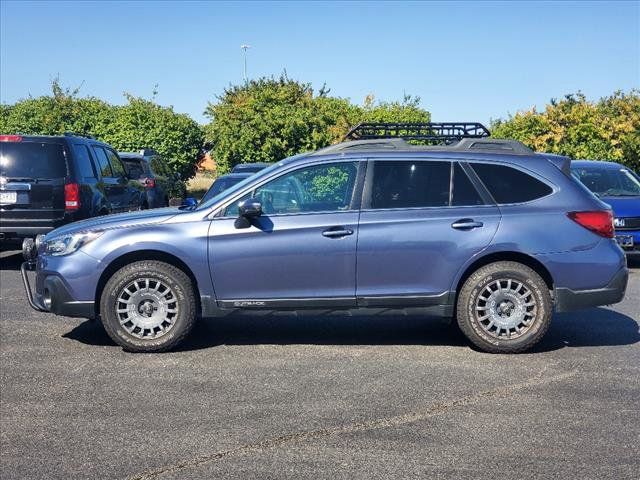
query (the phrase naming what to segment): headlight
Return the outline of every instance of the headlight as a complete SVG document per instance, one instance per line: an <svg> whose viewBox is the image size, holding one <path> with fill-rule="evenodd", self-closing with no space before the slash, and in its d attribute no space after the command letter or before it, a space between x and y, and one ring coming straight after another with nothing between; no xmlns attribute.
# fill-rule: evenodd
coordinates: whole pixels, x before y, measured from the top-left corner
<svg viewBox="0 0 640 480"><path fill-rule="evenodd" d="M98 231L94 232L88 232L76 233L53 238L44 242L44 253L55 256L61 256L70 254L76 251L83 246L101 236L103 232Z"/></svg>

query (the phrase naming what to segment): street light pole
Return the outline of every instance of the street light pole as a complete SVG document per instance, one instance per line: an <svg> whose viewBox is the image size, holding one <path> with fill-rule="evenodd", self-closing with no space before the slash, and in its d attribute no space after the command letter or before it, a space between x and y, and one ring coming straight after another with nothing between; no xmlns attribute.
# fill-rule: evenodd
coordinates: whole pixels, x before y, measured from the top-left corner
<svg viewBox="0 0 640 480"><path fill-rule="evenodd" d="M252 47L248 44L244 44L239 47L243 50L244 54L244 76L243 74L245 84L249 83L248 82L247 71L247 50Z"/></svg>

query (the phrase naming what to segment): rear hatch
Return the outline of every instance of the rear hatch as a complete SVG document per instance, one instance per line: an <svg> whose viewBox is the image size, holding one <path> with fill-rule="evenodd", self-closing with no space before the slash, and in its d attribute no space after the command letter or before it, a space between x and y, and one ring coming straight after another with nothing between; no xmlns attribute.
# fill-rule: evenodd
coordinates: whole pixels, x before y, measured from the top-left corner
<svg viewBox="0 0 640 480"><path fill-rule="evenodd" d="M68 170L63 142L54 138L24 137L9 135L0 137L0 211L2 219L0 226L6 232L15 229L17 233L26 228L52 228L60 224L64 217L65 207L64 190L65 180L68 175Z"/></svg>

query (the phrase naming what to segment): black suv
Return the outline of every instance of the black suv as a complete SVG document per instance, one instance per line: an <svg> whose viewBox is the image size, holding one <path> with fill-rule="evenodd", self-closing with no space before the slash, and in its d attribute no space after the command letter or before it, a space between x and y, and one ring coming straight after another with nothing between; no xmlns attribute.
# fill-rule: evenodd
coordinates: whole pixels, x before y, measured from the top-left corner
<svg viewBox="0 0 640 480"><path fill-rule="evenodd" d="M38 136L0 135L0 240L18 239L48 232L66 223L99 215L140 209L143 198L143 187L136 182L131 182L119 157L113 148L92 138L66 134L62 136Z"/></svg>

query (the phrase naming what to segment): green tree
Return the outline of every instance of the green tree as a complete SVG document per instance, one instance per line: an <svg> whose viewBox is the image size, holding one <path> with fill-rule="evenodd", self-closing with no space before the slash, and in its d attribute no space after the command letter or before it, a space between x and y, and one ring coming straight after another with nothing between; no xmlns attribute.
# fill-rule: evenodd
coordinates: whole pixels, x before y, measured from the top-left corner
<svg viewBox="0 0 640 480"><path fill-rule="evenodd" d="M197 156L203 144L203 132L200 126L187 115L175 113L171 107L163 107L147 99L125 94L128 102L125 106L116 106L112 108L112 120L107 124L103 137L106 142L115 146L120 150L136 150L144 147L154 149L167 161L172 171L180 173L183 179L187 179L195 176Z"/></svg>
<svg viewBox="0 0 640 480"><path fill-rule="evenodd" d="M576 159L593 159L618 161L636 170L640 168L640 91L634 89L628 93L618 92L594 102L589 100L581 93L567 95L561 100L552 100L541 113L534 109L517 113L504 120L499 120L492 123L492 136L499 138L513 138L521 141L535 150L566 155Z"/></svg>
<svg viewBox="0 0 640 480"><path fill-rule="evenodd" d="M273 162L301 152L314 150L341 141L352 126L362 121L429 121L431 115L419 106L419 98L406 95L402 102L380 103L376 105L371 95L363 106L352 105L347 99L329 96L329 90L324 87L315 94L310 84L298 82L283 75L278 78L261 78L242 85L229 86L215 103L209 103L205 112L211 121L205 128L206 137L213 145L212 152L220 173L224 173L238 163L255 162Z"/></svg>
<svg viewBox="0 0 640 480"><path fill-rule="evenodd" d="M62 88L58 80L52 82L52 95L20 100L12 105L2 105L0 109L0 132L48 135L60 135L66 132L73 132L84 135L91 135L119 150L137 150L141 148L150 148L155 150L167 160L171 169L181 174L182 178L187 179L195 174L198 153L203 144L203 133L201 127L186 115L175 113L171 107L163 107L149 100L125 94L128 103L123 106L111 105L94 97L78 98L78 89L73 90Z"/></svg>

